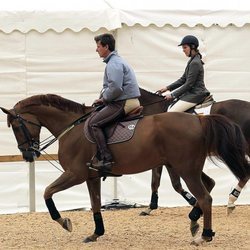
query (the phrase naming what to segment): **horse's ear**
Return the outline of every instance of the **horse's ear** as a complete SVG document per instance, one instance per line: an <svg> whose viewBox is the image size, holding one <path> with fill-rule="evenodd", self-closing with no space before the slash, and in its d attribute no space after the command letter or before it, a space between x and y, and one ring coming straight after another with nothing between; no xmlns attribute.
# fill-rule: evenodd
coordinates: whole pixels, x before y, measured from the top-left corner
<svg viewBox="0 0 250 250"><path fill-rule="evenodd" d="M0 108L5 114L9 115L13 115L13 113L11 113L11 111L5 108L1 107Z"/></svg>
<svg viewBox="0 0 250 250"><path fill-rule="evenodd" d="M14 117L15 115L15 113L11 110L6 109L2 107L0 107L1 110L6 114L7 114L7 124L9 128L10 126L10 117Z"/></svg>

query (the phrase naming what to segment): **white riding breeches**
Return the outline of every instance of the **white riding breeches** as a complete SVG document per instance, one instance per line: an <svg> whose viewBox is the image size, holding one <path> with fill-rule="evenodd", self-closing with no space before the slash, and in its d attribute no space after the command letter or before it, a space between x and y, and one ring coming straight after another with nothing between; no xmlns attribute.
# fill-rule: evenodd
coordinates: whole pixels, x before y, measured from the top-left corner
<svg viewBox="0 0 250 250"><path fill-rule="evenodd" d="M195 103L188 102L180 100L178 101L172 106L168 109L168 112L184 112L189 109L195 106L197 104Z"/></svg>

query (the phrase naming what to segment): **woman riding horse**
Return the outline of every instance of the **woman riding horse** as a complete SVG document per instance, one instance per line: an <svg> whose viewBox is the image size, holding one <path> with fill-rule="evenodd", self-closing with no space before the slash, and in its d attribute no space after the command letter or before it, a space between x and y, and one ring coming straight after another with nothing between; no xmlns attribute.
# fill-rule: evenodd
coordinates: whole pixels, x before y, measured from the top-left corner
<svg viewBox="0 0 250 250"><path fill-rule="evenodd" d="M165 99L169 101L178 100L169 108L168 112L183 112L193 107L197 104L202 102L206 97L210 95L209 91L206 88L204 82L204 69L203 65L202 56L198 50L199 42L196 36L188 35L183 38L181 42L178 46L182 46L183 51L187 57L191 57L187 64L185 71L181 78L166 87L163 88L158 91L159 93L163 93L167 91L171 91L171 93L166 95Z"/></svg>

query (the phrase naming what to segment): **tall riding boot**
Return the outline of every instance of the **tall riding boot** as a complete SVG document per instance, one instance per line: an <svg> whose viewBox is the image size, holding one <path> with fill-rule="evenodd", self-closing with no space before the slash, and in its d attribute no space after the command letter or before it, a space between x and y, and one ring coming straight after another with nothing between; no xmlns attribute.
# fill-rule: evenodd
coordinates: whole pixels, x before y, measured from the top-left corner
<svg viewBox="0 0 250 250"><path fill-rule="evenodd" d="M105 137L103 133L102 129L97 126L93 126L92 128L92 132L96 141L98 150L100 152L101 158L102 160L93 165L95 167L98 169L102 169L103 171L110 172L112 169L113 164L114 164L112 160L112 155L110 151L107 146Z"/></svg>

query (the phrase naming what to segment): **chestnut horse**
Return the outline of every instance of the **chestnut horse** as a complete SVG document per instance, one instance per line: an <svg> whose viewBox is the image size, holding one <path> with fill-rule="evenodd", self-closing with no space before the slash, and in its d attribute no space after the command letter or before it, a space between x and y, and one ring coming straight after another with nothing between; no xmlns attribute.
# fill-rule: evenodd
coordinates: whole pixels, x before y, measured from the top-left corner
<svg viewBox="0 0 250 250"><path fill-rule="evenodd" d="M239 179L244 179L250 175L250 165L246 158L247 144L240 128L234 123L222 116L195 116L184 113L163 113L142 118L138 123L132 138L126 142L110 145L115 163L112 173L118 175L139 173L163 165L170 165L185 182L190 191L194 194L203 212L204 220L202 235L193 240L193 244L198 245L205 241L211 241L214 235L212 228L212 198L201 178L204 162L207 156L214 155L226 163L234 175ZM88 168L87 164L96 152L96 145L87 140L83 133L84 122L94 109L55 95L37 95L25 99L17 103L14 108L9 110L1 108L7 115L8 125L12 127L19 148L23 154L23 158L27 161L34 161L34 155L39 156L40 152L39 147L40 130L42 126L47 128L59 142L58 159L65 172L45 189L44 196L45 202L52 219L56 221L66 230L72 231L72 225L69 218L62 218L54 203L52 196L56 193L82 183L86 181L89 190L95 225L95 230L93 234L85 239L84 242L94 241L100 236L104 234L104 226L100 209L100 199L95 197L101 193L98 189L99 173Z"/></svg>
<svg viewBox="0 0 250 250"><path fill-rule="evenodd" d="M211 109L211 114L220 114L225 116L236 123L240 126L248 143L249 147L248 156L250 156L250 102L239 100L230 100L218 102L213 103ZM141 93L140 102L144 107L145 114L150 115L158 113L166 112L168 107L170 103L164 100L164 96L156 94L140 88ZM158 189L160 185L160 181L162 172L162 166L152 169L151 190L152 190L151 201L149 207L144 211L142 211L140 215L149 215L153 209L157 209L158 205ZM180 181L180 177L174 172L174 169L170 168L166 165L172 184L175 190L183 196L191 205L195 205L196 199L192 195L183 189ZM229 214L235 207L234 203L238 198L242 188L244 187L248 180L248 177L239 181L237 185L230 194L227 208ZM201 211L194 208L194 210L190 213L190 217L195 220L199 219ZM207 181L208 182L213 183L213 180L204 173L202 172L203 182Z"/></svg>

